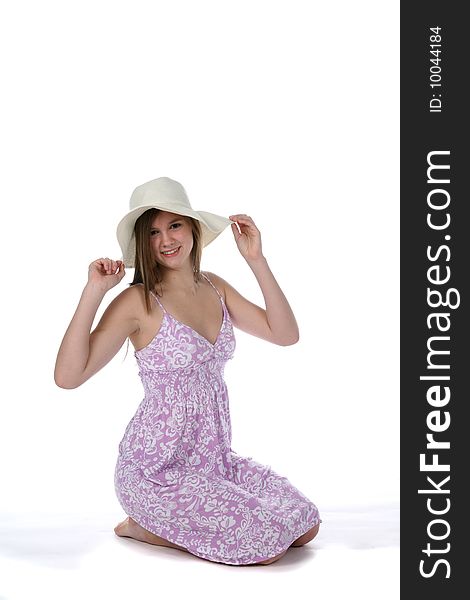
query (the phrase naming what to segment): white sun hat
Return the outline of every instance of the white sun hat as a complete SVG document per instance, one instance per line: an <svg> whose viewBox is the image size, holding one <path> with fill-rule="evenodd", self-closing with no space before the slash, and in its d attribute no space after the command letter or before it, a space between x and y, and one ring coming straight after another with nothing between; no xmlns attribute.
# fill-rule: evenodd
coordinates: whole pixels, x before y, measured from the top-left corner
<svg viewBox="0 0 470 600"><path fill-rule="evenodd" d="M130 210L120 221L117 227L117 239L122 251L122 259L125 267L135 268L135 239L134 228L136 220L148 209L153 208L190 217L199 221L202 229L202 245L206 246L214 240L226 227L232 223L228 218L204 211L196 211L192 209L185 190L180 183L167 177L160 177L136 187L131 196L129 205Z"/></svg>

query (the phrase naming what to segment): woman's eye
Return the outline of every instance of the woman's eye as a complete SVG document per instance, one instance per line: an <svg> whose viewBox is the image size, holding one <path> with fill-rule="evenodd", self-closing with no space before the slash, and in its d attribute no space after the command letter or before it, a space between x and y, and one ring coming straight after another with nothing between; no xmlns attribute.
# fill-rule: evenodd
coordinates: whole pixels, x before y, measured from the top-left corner
<svg viewBox="0 0 470 600"><path fill-rule="evenodd" d="M182 224L178 222L179 223L173 223L170 225L170 229L173 228L179 228ZM150 235L152 236L160 232L157 230L151 230Z"/></svg>

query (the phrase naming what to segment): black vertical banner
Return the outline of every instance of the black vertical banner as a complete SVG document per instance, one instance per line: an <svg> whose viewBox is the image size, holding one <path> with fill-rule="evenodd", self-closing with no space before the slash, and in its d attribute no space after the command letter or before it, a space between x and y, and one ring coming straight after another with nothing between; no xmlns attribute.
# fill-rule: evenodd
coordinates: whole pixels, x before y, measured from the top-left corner
<svg viewBox="0 0 470 600"><path fill-rule="evenodd" d="M464 181L470 171L468 103L466 96L470 34L463 13L465 2L401 2L401 201L400 208L401 230L401 301L401 598L450 599L467 597L470 574L467 545L470 498L465 491L470 480L470 423L466 419L466 406L470 400L465 380L470 374L469 322L470 232L470 197Z"/></svg>

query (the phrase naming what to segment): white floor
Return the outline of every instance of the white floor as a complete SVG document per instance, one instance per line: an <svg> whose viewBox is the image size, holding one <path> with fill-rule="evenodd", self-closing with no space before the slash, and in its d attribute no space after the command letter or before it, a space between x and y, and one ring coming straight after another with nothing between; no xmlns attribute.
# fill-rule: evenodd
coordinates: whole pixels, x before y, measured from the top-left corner
<svg viewBox="0 0 470 600"><path fill-rule="evenodd" d="M399 599L399 507L391 505L322 509L322 528L316 539L301 548L291 548L279 562L264 566L236 567L206 561L175 549L157 547L126 538L118 538L112 528L125 517L124 513L79 515L73 514L0 514L0 600L27 600L124 599L157 598L166 593L193 600L211 597L250 600L260 593L268 600L299 597L326 599Z"/></svg>

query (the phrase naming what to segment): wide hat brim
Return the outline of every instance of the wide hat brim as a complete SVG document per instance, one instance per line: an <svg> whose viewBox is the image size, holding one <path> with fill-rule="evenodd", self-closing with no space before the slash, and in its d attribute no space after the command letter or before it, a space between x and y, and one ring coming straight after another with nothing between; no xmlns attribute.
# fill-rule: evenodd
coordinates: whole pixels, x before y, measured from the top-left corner
<svg viewBox="0 0 470 600"><path fill-rule="evenodd" d="M151 201L151 194L147 194L146 199L141 190L153 183L160 183L158 179L139 186L132 195L130 204L131 210L122 218L117 227L117 237L122 253L121 259L127 268L135 268L135 241L134 228L136 220L147 210L153 208L189 217L198 220L201 226L203 248L215 240L226 227L232 223L228 218L210 212L193 210L189 205L189 201L181 185L168 178L158 178L168 185L168 183L178 186L179 190L183 190L182 197L175 198L170 195L158 201ZM135 206L141 199L145 203Z"/></svg>

